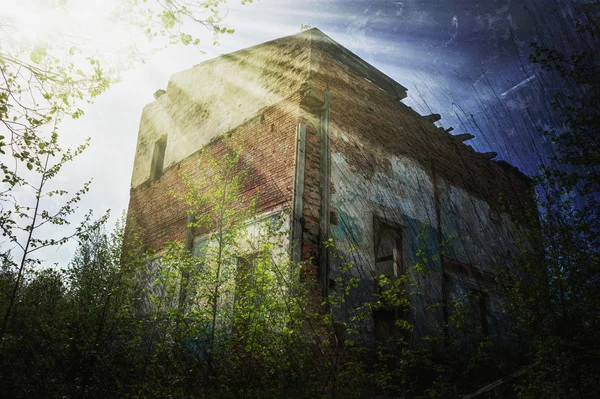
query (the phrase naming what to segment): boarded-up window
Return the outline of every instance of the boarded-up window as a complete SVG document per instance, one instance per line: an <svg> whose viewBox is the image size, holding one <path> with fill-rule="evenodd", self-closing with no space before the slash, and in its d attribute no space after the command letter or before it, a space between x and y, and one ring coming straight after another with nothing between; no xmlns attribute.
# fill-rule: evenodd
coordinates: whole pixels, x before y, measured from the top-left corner
<svg viewBox="0 0 600 399"><path fill-rule="evenodd" d="M402 273L403 262L402 257L402 233L399 228L375 218L375 272L376 276L383 275L390 278L398 278Z"/></svg>

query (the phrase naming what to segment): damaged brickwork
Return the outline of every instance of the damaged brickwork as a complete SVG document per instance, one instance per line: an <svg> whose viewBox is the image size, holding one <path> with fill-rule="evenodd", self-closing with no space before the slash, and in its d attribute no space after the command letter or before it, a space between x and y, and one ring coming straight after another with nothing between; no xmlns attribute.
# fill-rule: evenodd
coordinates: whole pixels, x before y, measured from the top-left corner
<svg viewBox="0 0 600 399"><path fill-rule="evenodd" d="M494 154L479 154L463 142L473 137L465 133L454 135L434 124L440 115L422 116L401 102L408 95L405 88L316 29L306 31L211 60L173 76L165 93L143 110L135 159L128 216L142 232L142 240L147 247L160 250L166 242L186 239L187 207L171 195L186 189L180 177L181 170L201 182L207 178L199 168L196 154L203 145L218 155L221 135L235 130L244 143L243 161L250 165L249 182L244 197L260 192L259 212L299 206L292 214L297 259L307 262L306 275L319 281L323 292L336 288L332 282L338 274L335 263L325 253L323 241L331 236L340 249L355 247L348 260L356 262L353 272L360 280L359 293L349 307L373 296L373 275L377 273L377 235L382 226L392 226L399 242L394 262L405 266L416 263L421 253L427 255L429 272L422 282L423 293L413 303L417 337L430 333L431 326L449 316L444 310L426 312L427 307L447 301L466 289L493 291L493 276L497 267L502 267L519 239L519 229L513 218L534 209L530 180L505 162L492 161ZM164 135L166 142L163 175L153 178L153 150ZM498 296L492 292L486 329L499 328L493 317ZM378 323L375 316L363 326L372 333Z"/></svg>
<svg viewBox="0 0 600 399"><path fill-rule="evenodd" d="M264 108L251 119L235 129L236 138L243 143L244 149L241 159L249 168L244 196L251 199L259 192L259 211L264 212L287 205L290 201L293 188L294 156L294 131L298 122L297 109L300 95L295 95L273 106ZM200 186L210 177L199 166L199 149L178 163L166 168L161 177L155 180L151 179L131 189L128 218L141 233L141 239L145 247L160 251L169 241L181 241L185 239L188 209L185 203L175 196L186 192L186 185L181 175L186 175ZM206 147L214 157L224 151L222 142L217 136Z"/></svg>

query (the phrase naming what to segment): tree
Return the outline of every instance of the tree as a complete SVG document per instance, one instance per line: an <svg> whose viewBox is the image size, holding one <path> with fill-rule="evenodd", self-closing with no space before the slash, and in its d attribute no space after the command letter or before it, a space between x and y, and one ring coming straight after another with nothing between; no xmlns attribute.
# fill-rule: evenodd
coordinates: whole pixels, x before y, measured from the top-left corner
<svg viewBox="0 0 600 399"><path fill-rule="evenodd" d="M101 218L78 236L79 246L70 265L60 269L30 269L22 276L18 310L12 313L10 333L5 337L0 365L0 379L4 395L16 398L38 396L54 397L66 395L72 396L101 397L117 395L118 387L127 381L126 369L134 364L130 344L134 307L139 293L134 271L138 265L121 262L122 234L122 224L117 224L113 232L107 233L105 228L106 218ZM3 296L0 303L4 307L6 300Z"/></svg>
<svg viewBox="0 0 600 399"><path fill-rule="evenodd" d="M64 165L84 150L86 145L79 146L75 151L63 150L58 147L55 134L48 143L35 136L28 136L24 143L26 147L16 156L20 159L26 158L28 167L37 177L37 183L33 185L13 171L6 170L5 176L14 186L20 186L32 191L30 198L11 195L9 200L5 199L5 203L11 201L12 209L5 210L0 217L0 228L4 237L14 246L2 254L3 266L16 269L16 274L6 307L3 311L2 322L0 326L0 352L2 348L2 343L7 330L9 319L14 310L15 305L26 269L42 263L40 259L33 257L33 253L46 247L60 245L85 231L91 215L89 212L82 225L78 227L70 234L57 237L44 238L33 235L46 226L62 226L70 224L69 218L77 209L77 204L89 189L89 183L67 200L54 212L50 211L42 205L44 200L52 196L60 197L68 195L66 191L58 189L48 189L48 185L52 179L56 177ZM15 262L13 252L14 248L20 250ZM24 201L33 198L30 204Z"/></svg>
<svg viewBox="0 0 600 399"><path fill-rule="evenodd" d="M562 86L571 89L557 94L552 105L564 124L563 129L543 132L554 141L556 154L552 164L542 166L536 179L539 202L539 226L532 226L533 233L530 248L543 248L542 257L535 251L525 251L516 262L529 278L519 279L509 278L508 284L515 311L522 322L518 327L528 342L524 356L529 366L522 382L518 384L520 397L581 398L599 396L600 390L597 379L600 350L598 333L600 326L600 285L600 205L598 201L600 174L598 133L600 128L600 114L596 105L600 97L598 51L600 2L595 0L575 2L578 21L574 27L583 46L569 50L549 48L533 42L530 61L551 77L563 82Z"/></svg>
<svg viewBox="0 0 600 399"><path fill-rule="evenodd" d="M200 256L208 274L204 276L203 283L207 285L208 291L200 295L208 300L210 311L210 344L214 346L219 316L219 303L225 289L231 290L231 287L226 287L223 275L230 275L234 273L242 255L239 248L241 235L245 233L245 224L255 212L257 197L251 198L246 204L243 198L243 193L247 172L247 166L240 164L243 148L229 137L222 140L224 151L218 158L205 149L202 154L199 169L208 171L209 178L200 185L188 177L184 177L189 190L185 198L194 220L187 227L210 234ZM247 263L252 261L246 258Z"/></svg>
<svg viewBox="0 0 600 399"><path fill-rule="evenodd" d="M182 198L187 203L191 217L188 228L202 238L193 250L182 257L181 245L171 246L179 249L164 256L161 265L172 270L179 265L183 303L178 304L189 333L196 337L196 345L203 350L200 355L207 361L207 377L212 386L218 387L229 378L239 378L246 382L229 389L240 389L243 396L260 386L268 387L268 376L281 371L282 354L288 361L296 362L302 360L289 357L293 351L284 352L285 345L292 349L300 338L299 332L300 314L303 310L305 295L299 280L299 266L291 263L286 245L288 233L284 223L286 215L282 213L266 216L257 213L258 194L246 193L248 165L241 138L234 133L206 147L201 151L198 169L202 171L202 178L182 175L188 190Z"/></svg>
<svg viewBox="0 0 600 399"><path fill-rule="evenodd" d="M3 312L0 330L0 350L27 267L42 264L41 259L32 257L32 253L49 246L59 246L83 232L85 227L81 226L58 237L48 236L44 228L68 225L82 196L89 190L89 182L73 195L57 205L56 197L68 196L67 191L51 184L64 166L87 147L87 142L73 150L62 147L59 142L59 126L64 117L80 118L84 113L78 106L83 101L91 102L117 80L121 68L143 61L142 51L144 46L154 42L158 47L177 42L198 47L200 40L194 32L194 25L200 25L212 32L215 43L219 35L234 32L224 24L223 13L226 0L208 0L175 2L126 0L117 0L103 6L102 10L111 13L113 26L136 30L145 39L134 41L126 53L120 53L119 62L96 50L97 37L87 37L85 32L78 31L75 35L63 25L68 25L67 13L81 5L75 2L39 3L36 12L45 12L48 19L62 17L63 30L47 29L34 32L40 26L30 27L31 32L19 30L29 16L24 12L9 16L3 15L0 20L0 143L0 169L2 173L2 187L0 191L0 223L4 239L0 251L4 268L16 271L6 308Z"/></svg>
<svg viewBox="0 0 600 399"><path fill-rule="evenodd" d="M600 98L600 87L598 75L600 71L600 62L598 58L598 48L600 37L600 4L597 0L576 2L574 6L578 20L573 27L581 44L579 48L563 51L543 46L535 42L531 44L532 52L530 56L530 62L539 67L543 73L562 82L564 87L571 89L556 93L551 106L563 122L564 129L543 132L554 142L556 154L553 159L558 166L547 166L542 169L550 183L558 183L568 190L577 190L579 196L585 197L600 192L600 145L597 134L600 129L600 112L596 105Z"/></svg>

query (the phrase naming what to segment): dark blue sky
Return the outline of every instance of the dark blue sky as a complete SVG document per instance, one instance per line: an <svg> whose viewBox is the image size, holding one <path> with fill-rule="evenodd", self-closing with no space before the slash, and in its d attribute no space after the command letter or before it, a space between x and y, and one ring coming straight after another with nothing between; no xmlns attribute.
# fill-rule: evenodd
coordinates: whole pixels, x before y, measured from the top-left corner
<svg viewBox="0 0 600 399"><path fill-rule="evenodd" d="M435 112L442 115L441 126L454 128L454 133L472 133L477 137L468 143L480 151L497 151L500 159L508 160L530 175L552 153L552 145L539 130L561 129L561 124L549 106L556 91L576 90L567 82L540 74L540 69L529 62L530 43L534 42L566 52L592 46L591 42L583 42L573 29L577 16L571 2L563 0L442 0L432 1L402 0L304 0L300 8L312 10L304 22L321 29L350 49L409 88L409 98L405 102L423 113Z"/></svg>

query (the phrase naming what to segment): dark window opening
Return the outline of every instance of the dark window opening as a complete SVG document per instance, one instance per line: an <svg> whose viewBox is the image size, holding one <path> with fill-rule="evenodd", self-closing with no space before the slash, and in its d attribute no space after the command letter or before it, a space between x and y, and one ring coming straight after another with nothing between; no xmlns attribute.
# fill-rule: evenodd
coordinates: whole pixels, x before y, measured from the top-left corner
<svg viewBox="0 0 600 399"><path fill-rule="evenodd" d="M400 229L377 219L375 221L375 276L383 275L390 278L397 278L403 273L402 246L402 234Z"/></svg>
<svg viewBox="0 0 600 399"><path fill-rule="evenodd" d="M258 257L258 253L254 253L238 257L235 278L235 288L234 303L245 299L249 290L253 288L255 279L254 276L254 268Z"/></svg>
<svg viewBox="0 0 600 399"><path fill-rule="evenodd" d="M487 293L476 289L471 289L469 292L469 303L472 315L474 329L484 336L488 336L489 331L488 318L489 298Z"/></svg>
<svg viewBox="0 0 600 399"><path fill-rule="evenodd" d="M376 342L384 342L393 338L397 338L402 335L400 330L396 323L399 318L396 309L377 309L373 311L374 333Z"/></svg>
<svg viewBox="0 0 600 399"><path fill-rule="evenodd" d="M374 275L376 279L375 293L376 295L387 289L390 289L394 281L401 277L404 272L403 247L402 230L391 223L385 222L375 217L374 222L374 250L375 260ZM380 308L373 311L373 319L375 340L379 342L387 342L393 339L401 338L405 336L404 330L397 325L398 320L406 320L406 310L397 306L391 305L384 305ZM378 279L382 275L388 278L390 284L382 285Z"/></svg>
<svg viewBox="0 0 600 399"><path fill-rule="evenodd" d="M164 162L166 147L166 136L165 136L155 142L152 161L151 172L151 176L153 180L160 178L163 172Z"/></svg>
<svg viewBox="0 0 600 399"><path fill-rule="evenodd" d="M232 332L241 338L246 337L249 329L252 318L252 309L256 305L259 298L255 295L251 295L251 291L255 288L255 268L258 256L257 252L237 257L235 276L235 287L233 293L233 314L235 321Z"/></svg>

